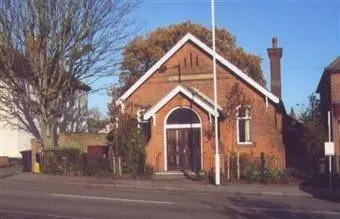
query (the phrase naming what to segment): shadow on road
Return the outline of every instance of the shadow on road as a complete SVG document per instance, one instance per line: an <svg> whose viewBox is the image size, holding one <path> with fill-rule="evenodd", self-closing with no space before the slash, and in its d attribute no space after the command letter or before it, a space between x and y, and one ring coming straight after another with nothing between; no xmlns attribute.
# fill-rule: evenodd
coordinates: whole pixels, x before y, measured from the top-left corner
<svg viewBox="0 0 340 219"><path fill-rule="evenodd" d="M224 206L222 210L223 214L231 218L254 219L301 219L306 218L311 219L324 218L322 214L314 213L309 213L308 209L299 207L296 208L292 207L294 204L275 203L275 202L268 200L251 199L244 197L229 197L228 200L230 204ZM216 209L218 207L216 204L202 201L202 203ZM339 215L329 215L335 218L340 217L340 210L335 212L339 212Z"/></svg>
<svg viewBox="0 0 340 219"><path fill-rule="evenodd" d="M333 176L332 181L332 190L329 189L329 180L327 175L321 175L314 178L306 180L300 183L300 190L310 194L315 198L333 202L340 203L340 178L336 176Z"/></svg>

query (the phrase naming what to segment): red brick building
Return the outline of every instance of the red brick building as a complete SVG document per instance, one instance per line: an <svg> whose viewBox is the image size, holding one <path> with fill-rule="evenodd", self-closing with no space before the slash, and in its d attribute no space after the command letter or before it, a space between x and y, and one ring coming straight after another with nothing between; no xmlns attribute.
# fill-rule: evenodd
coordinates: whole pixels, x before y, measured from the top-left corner
<svg viewBox="0 0 340 219"><path fill-rule="evenodd" d="M332 112L331 113L331 138L335 145L335 152L338 158L339 157L340 151L340 57L338 57L325 68L317 89L317 91L320 95L320 102L322 114L326 123L327 123L328 111ZM338 173L340 170L340 161L337 157L335 164Z"/></svg>
<svg viewBox="0 0 340 219"><path fill-rule="evenodd" d="M256 82L229 61L217 54L218 115L214 113L213 97L212 50L191 34L187 34L118 99L117 103L121 108L122 112L141 118L140 121L149 125L151 132L147 145L147 160L158 171L168 171L184 169L189 170L207 170L214 166L213 159L215 151L212 127L215 115L218 117L219 123L220 154L222 159L230 152L246 152L258 155L262 152L285 159L285 148L283 142L283 119L285 112L281 99L281 83L280 60L282 53L282 49L277 47L277 40L273 38L273 48L267 49L271 61L272 87L273 93Z"/></svg>

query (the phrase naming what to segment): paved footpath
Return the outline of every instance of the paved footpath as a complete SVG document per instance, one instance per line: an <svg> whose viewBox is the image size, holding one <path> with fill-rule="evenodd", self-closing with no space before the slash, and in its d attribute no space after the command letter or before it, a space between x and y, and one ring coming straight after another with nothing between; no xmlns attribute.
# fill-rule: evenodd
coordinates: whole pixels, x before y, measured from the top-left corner
<svg viewBox="0 0 340 219"><path fill-rule="evenodd" d="M16 175L22 173L22 167L8 167L4 168L0 168L0 179Z"/></svg>
<svg viewBox="0 0 340 219"><path fill-rule="evenodd" d="M100 177L73 177L54 175L36 174L26 173L22 173L6 178L6 180L15 182L23 182L41 184L55 184L76 185L94 188L125 188L140 189L166 191L184 191L207 192L214 192L226 194L241 194L248 195L271 196L285 196L308 197L325 196L340 197L339 191L330 193L328 190L318 190L306 188L302 189L297 185L270 185L248 184L230 184L221 186L217 186L209 184L205 184L185 179L177 180L140 180L116 179Z"/></svg>

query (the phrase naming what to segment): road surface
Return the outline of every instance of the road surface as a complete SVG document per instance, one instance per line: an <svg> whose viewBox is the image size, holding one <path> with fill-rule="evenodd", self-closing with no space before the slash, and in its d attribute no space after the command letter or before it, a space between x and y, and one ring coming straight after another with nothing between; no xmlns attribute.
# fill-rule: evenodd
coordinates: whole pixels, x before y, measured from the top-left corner
<svg viewBox="0 0 340 219"><path fill-rule="evenodd" d="M11 181L11 178L0 179L0 219L9 219L31 219L35 218L42 219L63 218L61 219L80 218L134 218L138 219L149 218L160 218L169 219L192 218L198 219L209 218L220 219L218 218L229 219L241 218L248 219L265 219L269 218L280 219L308 219L315 218L340 219L340 202L300 197L239 196L233 196L226 194L209 193L187 192L171 192L127 189L107 188L87 188L84 186L64 185L52 185L27 183L15 181Z"/></svg>

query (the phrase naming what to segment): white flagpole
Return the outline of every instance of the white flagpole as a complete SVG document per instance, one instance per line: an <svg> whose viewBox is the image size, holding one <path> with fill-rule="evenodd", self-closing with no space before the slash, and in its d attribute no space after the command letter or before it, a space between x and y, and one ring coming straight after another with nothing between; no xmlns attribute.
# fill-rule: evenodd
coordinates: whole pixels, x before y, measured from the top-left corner
<svg viewBox="0 0 340 219"><path fill-rule="evenodd" d="M220 185L220 158L219 153L218 126L218 120L217 113L218 115L217 106L217 84L216 63L216 58L215 37L215 5L214 0L211 0L211 6L212 26L212 35L213 55L213 77L214 97L214 110L215 116L214 114L215 122L215 150L215 183L216 185Z"/></svg>

